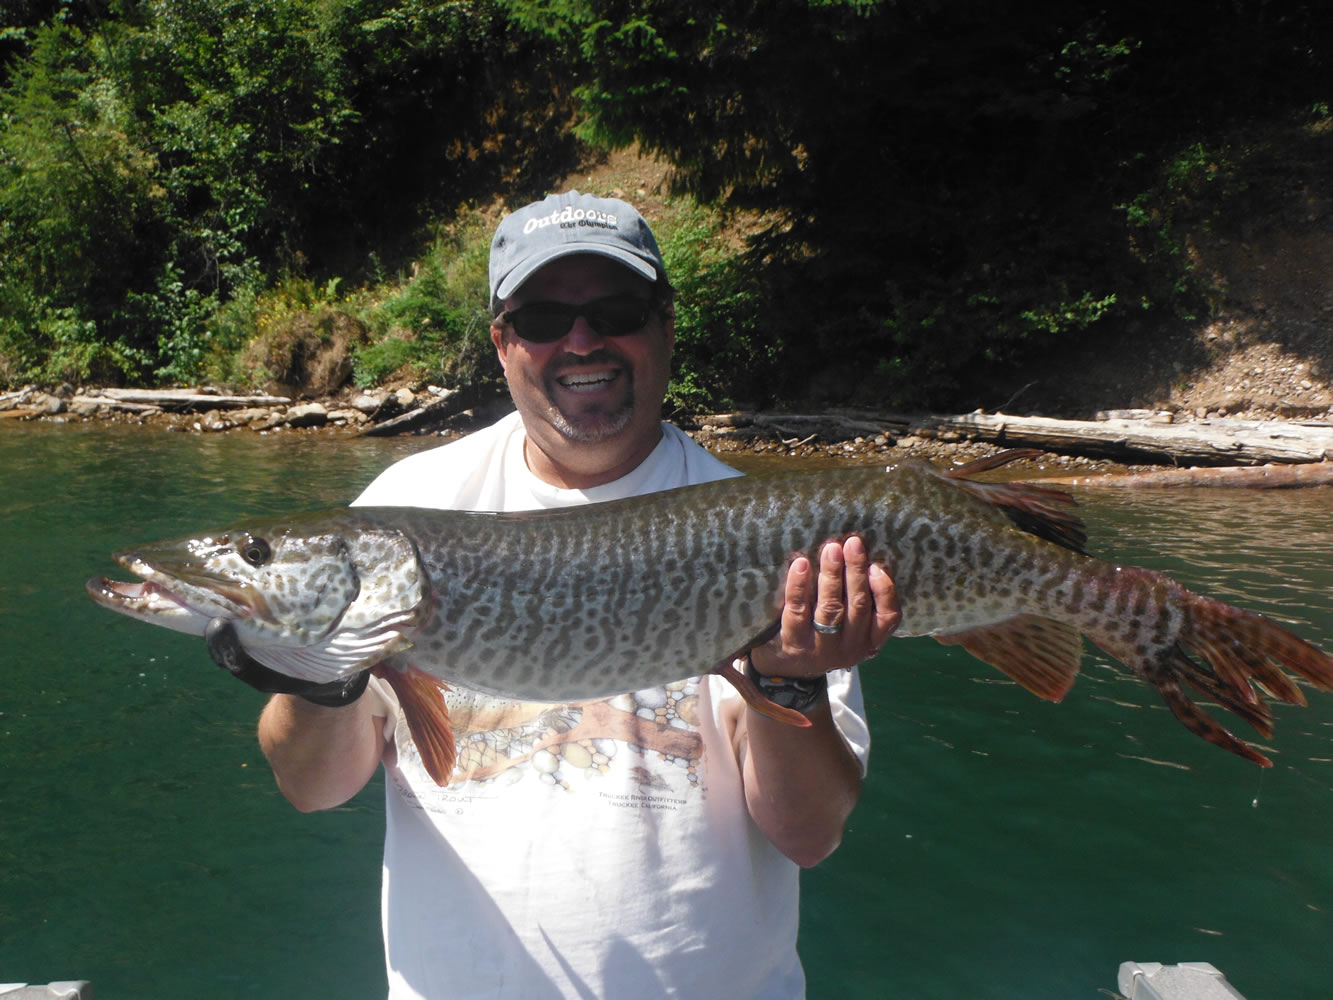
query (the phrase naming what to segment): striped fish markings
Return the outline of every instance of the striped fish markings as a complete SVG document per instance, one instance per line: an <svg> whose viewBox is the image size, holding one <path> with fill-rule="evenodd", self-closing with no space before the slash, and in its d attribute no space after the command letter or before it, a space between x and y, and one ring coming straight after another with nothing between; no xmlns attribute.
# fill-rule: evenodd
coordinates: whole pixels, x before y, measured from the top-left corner
<svg viewBox="0 0 1333 1000"><path fill-rule="evenodd" d="M946 472L918 462L722 481L623 500L554 510L502 514L406 508L352 508L266 521L120 551L113 558L146 582L130 584L92 578L86 588L98 604L142 620L200 636L213 619L231 619L247 653L273 671L325 683L372 668L393 686L428 771L444 785L453 767L455 745L439 689L453 683L502 697L556 703L586 701L664 684L711 670L729 679L756 709L799 725L807 720L769 702L731 666L732 658L775 634L787 566L794 553L815 554L823 541L856 533L894 577L903 612L895 637L925 636L962 647L1042 698L1058 702L1073 685L1081 663L1083 635L1154 686L1177 719L1202 738L1263 766L1271 762L1193 703L1187 689L1211 699L1270 738L1273 719L1267 699L1306 704L1289 671L1321 689L1333 688L1333 658L1261 616L1194 593L1162 573L1107 563L1083 553L1086 535L1067 492L1032 484L980 482L968 477L1016 457L1007 453Z"/></svg>

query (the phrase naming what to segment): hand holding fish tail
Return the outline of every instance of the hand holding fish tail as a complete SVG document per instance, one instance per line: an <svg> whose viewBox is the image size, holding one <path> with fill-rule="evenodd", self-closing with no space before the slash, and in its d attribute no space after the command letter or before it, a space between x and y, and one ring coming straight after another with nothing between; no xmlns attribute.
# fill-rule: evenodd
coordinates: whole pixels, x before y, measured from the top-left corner
<svg viewBox="0 0 1333 1000"><path fill-rule="evenodd" d="M856 665L877 653L901 621L896 590L888 573L879 565L871 564L863 541L854 535L841 542L830 540L820 550L817 576L808 558L794 559L787 573L779 635L751 653L756 670L762 674L809 677Z"/></svg>

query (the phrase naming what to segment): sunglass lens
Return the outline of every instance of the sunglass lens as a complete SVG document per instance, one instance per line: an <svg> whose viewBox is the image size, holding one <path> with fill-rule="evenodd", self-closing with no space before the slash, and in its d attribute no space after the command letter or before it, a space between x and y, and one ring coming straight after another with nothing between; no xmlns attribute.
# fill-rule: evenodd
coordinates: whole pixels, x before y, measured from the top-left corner
<svg viewBox="0 0 1333 1000"><path fill-rule="evenodd" d="M620 336L635 332L643 327L647 320L649 306L647 302L633 297L614 297L597 301L585 307L585 313L591 326L602 336Z"/></svg>
<svg viewBox="0 0 1333 1000"><path fill-rule="evenodd" d="M647 301L631 296L613 296L580 305L551 302L534 302L506 314L516 333L522 338L534 343L551 343L565 336L571 329L579 316L584 316L592 328L601 336L621 336L637 332L646 324L651 307Z"/></svg>
<svg viewBox="0 0 1333 1000"><path fill-rule="evenodd" d="M564 306L558 303L535 303L509 313L509 319L518 335L524 339L536 343L548 343L560 339L571 329L578 314L578 307Z"/></svg>

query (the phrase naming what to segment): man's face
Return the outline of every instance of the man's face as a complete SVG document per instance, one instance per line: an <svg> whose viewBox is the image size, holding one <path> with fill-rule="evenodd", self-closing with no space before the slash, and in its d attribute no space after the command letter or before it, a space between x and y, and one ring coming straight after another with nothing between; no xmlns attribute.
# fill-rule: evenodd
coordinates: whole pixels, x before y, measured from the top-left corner
<svg viewBox="0 0 1333 1000"><path fill-rule="evenodd" d="M611 338L597 333L583 316L577 317L566 335L551 343L534 343L519 337L510 324L493 325L491 332L515 404L522 416L530 439L543 456L529 455L529 463L540 476L543 457L559 470L576 472L580 478L623 475L646 457L660 440L661 407L667 386L674 335L674 321L653 309L641 331ZM578 305L611 296L631 295L648 300L651 285L624 266L601 256L582 254L560 259L538 271L504 304L507 311L538 301Z"/></svg>

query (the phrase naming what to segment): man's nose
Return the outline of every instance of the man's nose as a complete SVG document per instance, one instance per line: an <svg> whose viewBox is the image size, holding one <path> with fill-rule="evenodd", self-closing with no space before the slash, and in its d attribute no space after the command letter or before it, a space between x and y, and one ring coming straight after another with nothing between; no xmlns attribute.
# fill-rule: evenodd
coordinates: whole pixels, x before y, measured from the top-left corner
<svg viewBox="0 0 1333 1000"><path fill-rule="evenodd" d="M578 354L588 354L601 348L605 342L605 337L594 329L589 322L586 316L581 315L576 317L572 326L564 340L564 346L568 351Z"/></svg>

